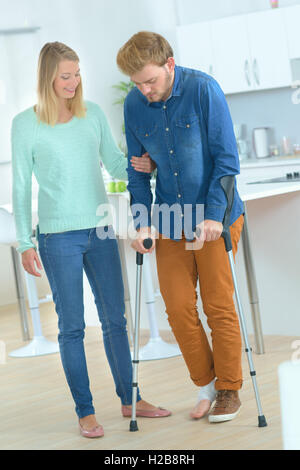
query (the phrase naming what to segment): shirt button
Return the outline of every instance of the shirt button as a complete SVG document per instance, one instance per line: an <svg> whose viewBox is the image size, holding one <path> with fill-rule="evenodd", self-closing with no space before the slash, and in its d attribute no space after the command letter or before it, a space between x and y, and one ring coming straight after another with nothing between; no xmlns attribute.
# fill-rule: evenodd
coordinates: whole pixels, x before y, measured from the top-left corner
<svg viewBox="0 0 300 470"><path fill-rule="evenodd" d="M176 172L173 174L176 176L178 176L178 173Z"/></svg>
<svg viewBox="0 0 300 470"><path fill-rule="evenodd" d="M178 197L181 198L181 194L178 194Z"/></svg>
<svg viewBox="0 0 300 470"><path fill-rule="evenodd" d="M173 154L174 153L173 150L170 150L170 154Z"/></svg>
<svg viewBox="0 0 300 470"><path fill-rule="evenodd" d="M188 123L186 127L189 128L190 128L190 125Z"/></svg>
<svg viewBox="0 0 300 470"><path fill-rule="evenodd" d="M164 109L168 108L164 105L163 108Z"/></svg>
<svg viewBox="0 0 300 470"><path fill-rule="evenodd" d="M166 128L166 131L169 131L169 128Z"/></svg>
<svg viewBox="0 0 300 470"><path fill-rule="evenodd" d="M146 132L145 137L148 137L150 135L147 133Z"/></svg>

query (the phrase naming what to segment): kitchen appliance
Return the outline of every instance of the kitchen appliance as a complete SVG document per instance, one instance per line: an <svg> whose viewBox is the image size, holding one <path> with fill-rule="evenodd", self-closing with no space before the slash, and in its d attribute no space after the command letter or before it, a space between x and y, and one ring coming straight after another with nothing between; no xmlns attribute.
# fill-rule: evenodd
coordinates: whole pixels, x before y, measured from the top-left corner
<svg viewBox="0 0 300 470"><path fill-rule="evenodd" d="M270 156L268 140L268 132L269 128L265 127L261 127L259 128L254 128L253 131L253 145L255 152L257 158L263 158L268 157Z"/></svg>
<svg viewBox="0 0 300 470"><path fill-rule="evenodd" d="M272 183L298 182L300 181L300 173L298 172L294 172L292 173L287 173L285 176L268 179L252 182L248 182L247 184L259 184Z"/></svg>

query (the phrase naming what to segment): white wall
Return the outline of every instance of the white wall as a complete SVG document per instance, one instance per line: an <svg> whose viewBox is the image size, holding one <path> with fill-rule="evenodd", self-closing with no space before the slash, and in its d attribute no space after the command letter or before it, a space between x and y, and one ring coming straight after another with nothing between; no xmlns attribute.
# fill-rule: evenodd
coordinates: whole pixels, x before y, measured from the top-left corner
<svg viewBox="0 0 300 470"><path fill-rule="evenodd" d="M141 30L152 30L162 34L173 44L175 40L175 33L174 29L176 20L173 0L113 0L109 3L105 0L32 0L0 0L0 29L27 26L40 26L41 30L37 33L36 38L31 50L30 65L29 61L12 74L12 85L20 90L22 95L22 86L26 77L35 76L36 72L33 68L37 65L38 53L44 43L57 40L65 43L77 51L79 56L84 86L85 98L96 102L101 105L107 115L117 142L121 138L122 109L112 104L117 96L112 86L125 77L118 71L115 60L118 49L133 34ZM15 302L16 298L10 252L8 248L0 246L0 306ZM0 165L0 205L10 203L12 182L11 175L11 164ZM39 291L42 296L50 290L44 275L43 281L38 280ZM28 47L15 52L18 57L28 53ZM21 110L34 103L28 102L23 100ZM37 189L35 185L33 195L35 195ZM35 82L31 85L35 89Z"/></svg>

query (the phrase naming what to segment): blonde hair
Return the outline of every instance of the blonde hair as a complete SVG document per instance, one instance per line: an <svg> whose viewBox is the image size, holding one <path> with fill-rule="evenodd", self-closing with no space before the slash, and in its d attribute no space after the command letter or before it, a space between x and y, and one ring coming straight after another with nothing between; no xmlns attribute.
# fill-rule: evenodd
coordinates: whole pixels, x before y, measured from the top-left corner
<svg viewBox="0 0 300 470"><path fill-rule="evenodd" d="M168 58L173 57L173 49L165 38L158 34L153 32L141 31L132 36L120 49L117 56L117 64L120 70L126 75L130 76L137 72L139 72L148 64L154 64L162 67L167 62Z"/></svg>
<svg viewBox="0 0 300 470"><path fill-rule="evenodd" d="M52 42L44 45L40 52L38 64L37 90L38 102L35 108L39 120L44 122L53 126L57 123L58 117L58 99L54 90L53 84L56 77L60 61L67 60L78 62L79 60L78 56L71 48L60 42ZM82 83L81 80L76 89L76 92L74 97L67 100L67 108L77 117L85 117L86 111L83 99Z"/></svg>

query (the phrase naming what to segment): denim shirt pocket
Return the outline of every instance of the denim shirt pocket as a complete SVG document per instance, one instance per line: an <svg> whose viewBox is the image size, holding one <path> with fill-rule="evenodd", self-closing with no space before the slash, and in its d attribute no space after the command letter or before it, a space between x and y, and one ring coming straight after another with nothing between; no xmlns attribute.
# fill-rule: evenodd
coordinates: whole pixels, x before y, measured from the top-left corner
<svg viewBox="0 0 300 470"><path fill-rule="evenodd" d="M143 146L145 150L149 153L151 158L155 156L161 154L161 143L158 138L158 127L155 123L151 125L142 127L136 127L135 129L136 135L138 139Z"/></svg>
<svg viewBox="0 0 300 470"><path fill-rule="evenodd" d="M199 124L199 116L194 114L194 115L183 116L176 120L176 127L178 128L185 129L187 134L188 133L190 134L194 132L192 131L198 130L200 129Z"/></svg>
<svg viewBox="0 0 300 470"><path fill-rule="evenodd" d="M201 144L201 131L200 127L199 116L195 114L191 115L182 116L175 121L176 129L176 136L178 145L182 146L185 148L198 148Z"/></svg>
<svg viewBox="0 0 300 470"><path fill-rule="evenodd" d="M154 135L157 131L157 125L155 124L145 127L136 127L135 132L136 130L136 134L141 140L146 141Z"/></svg>

